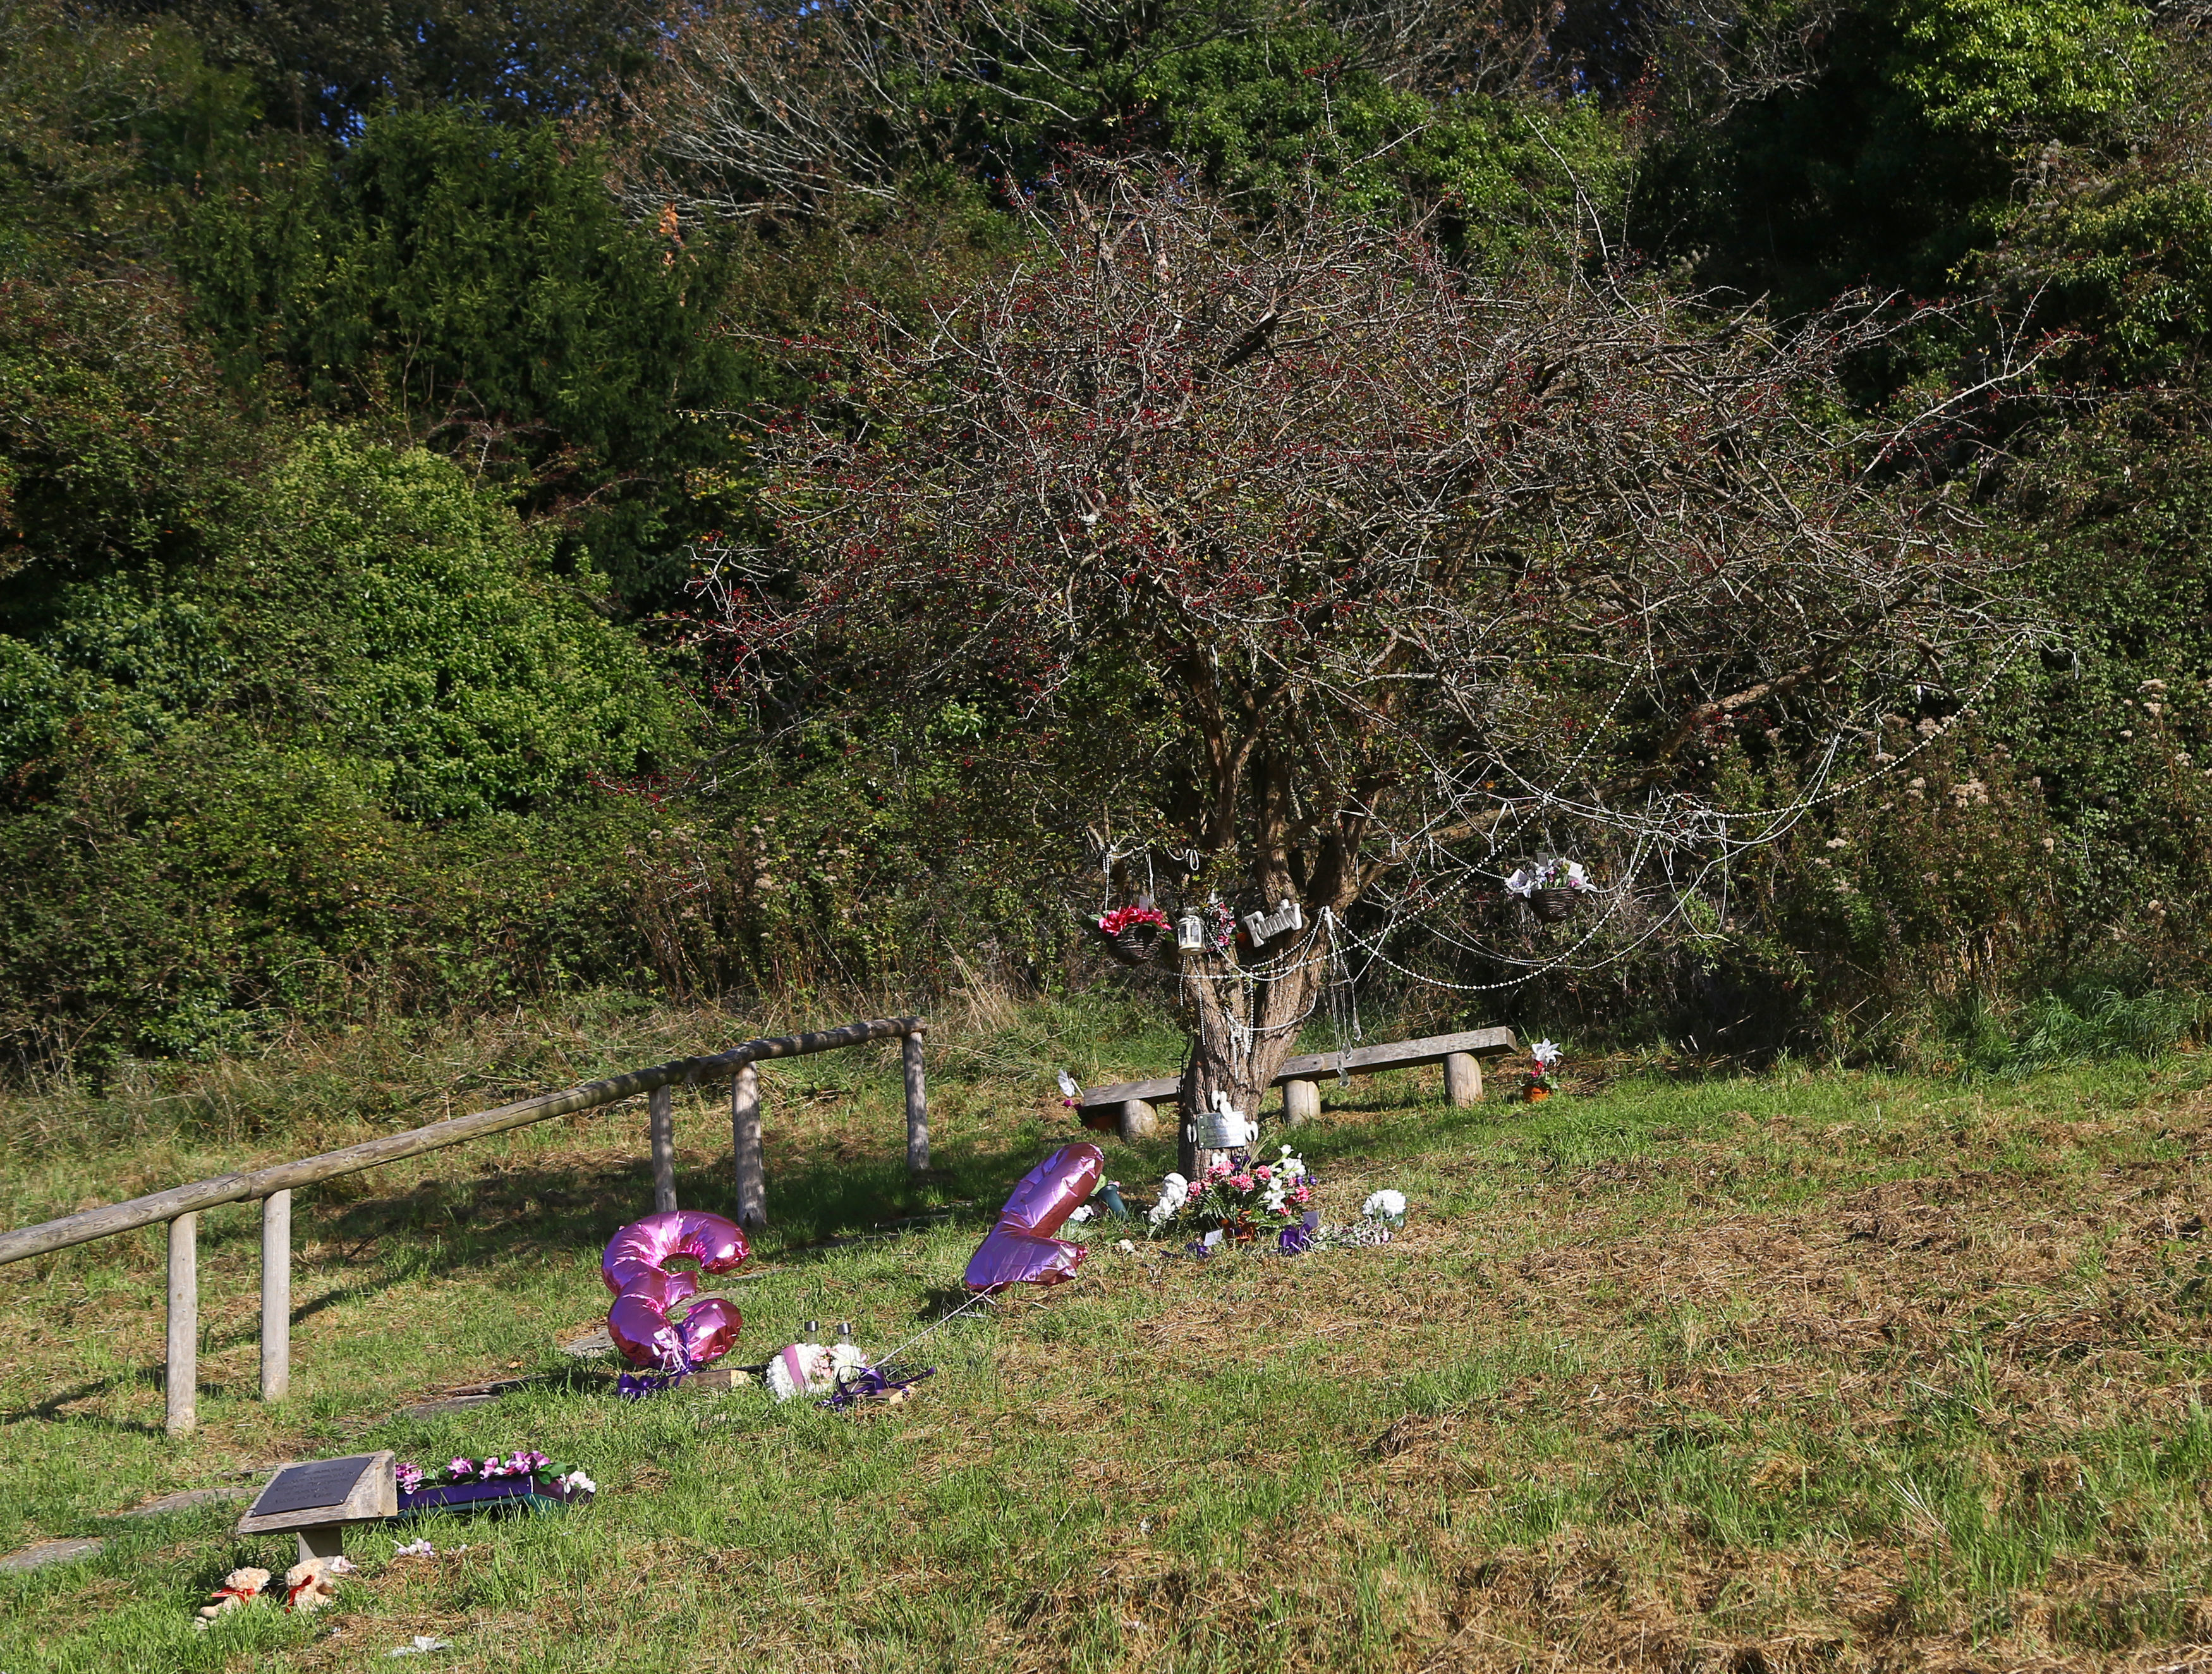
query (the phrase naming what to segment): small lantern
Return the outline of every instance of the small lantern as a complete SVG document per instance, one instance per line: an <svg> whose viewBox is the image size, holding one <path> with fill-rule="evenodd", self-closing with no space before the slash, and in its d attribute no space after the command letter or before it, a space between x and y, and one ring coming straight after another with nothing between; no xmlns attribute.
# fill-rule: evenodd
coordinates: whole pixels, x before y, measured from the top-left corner
<svg viewBox="0 0 2212 1674"><path fill-rule="evenodd" d="M1195 910L1186 910L1178 920L1176 945L1179 951L1184 953L1203 952L1205 945L1205 929L1202 919Z"/></svg>

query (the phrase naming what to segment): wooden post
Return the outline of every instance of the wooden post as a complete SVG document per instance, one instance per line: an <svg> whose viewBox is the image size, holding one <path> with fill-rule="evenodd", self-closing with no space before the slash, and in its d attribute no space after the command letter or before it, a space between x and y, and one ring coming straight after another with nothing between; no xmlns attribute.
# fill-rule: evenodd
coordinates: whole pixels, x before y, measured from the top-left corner
<svg viewBox="0 0 2212 1674"><path fill-rule="evenodd" d="M1480 1103L1483 1097L1483 1079L1479 1058L1471 1053L1451 1053L1443 1059L1446 1089L1451 1104L1456 1107L1465 1107Z"/></svg>
<svg viewBox="0 0 2212 1674"><path fill-rule="evenodd" d="M1307 1124L1318 1117L1322 1107L1319 1083L1311 1080L1294 1080L1283 1082L1284 1113L1285 1126L1294 1128Z"/></svg>
<svg viewBox="0 0 2212 1674"><path fill-rule="evenodd" d="M929 1166L929 1133L921 1034L918 1030L904 1036L902 1050L908 1132L907 1143L907 1163L910 1173L923 1173Z"/></svg>
<svg viewBox="0 0 2212 1674"><path fill-rule="evenodd" d="M1125 1143L1131 1143L1155 1135L1158 1125L1157 1111L1152 1104L1142 1100L1127 1100L1120 1105L1119 1135Z"/></svg>
<svg viewBox="0 0 2212 1674"><path fill-rule="evenodd" d="M196 1427L197 1349L197 1212L177 1215L168 1223L166 1367L167 1432L173 1435L187 1434Z"/></svg>
<svg viewBox="0 0 2212 1674"><path fill-rule="evenodd" d="M283 1401L289 1395L290 1300L289 1287L291 1191L273 1192L263 1202L261 1297L261 1398L264 1403Z"/></svg>
<svg viewBox="0 0 2212 1674"><path fill-rule="evenodd" d="M672 1097L670 1087L665 1086L654 1089L648 1097L650 1141L655 1213L672 1212L678 1208L674 1172Z"/></svg>
<svg viewBox="0 0 2212 1674"><path fill-rule="evenodd" d="M766 1225L764 1172L762 1151L758 1073L755 1065L748 1062L738 1068L732 1081L732 1150L737 1220L744 1227L758 1228Z"/></svg>

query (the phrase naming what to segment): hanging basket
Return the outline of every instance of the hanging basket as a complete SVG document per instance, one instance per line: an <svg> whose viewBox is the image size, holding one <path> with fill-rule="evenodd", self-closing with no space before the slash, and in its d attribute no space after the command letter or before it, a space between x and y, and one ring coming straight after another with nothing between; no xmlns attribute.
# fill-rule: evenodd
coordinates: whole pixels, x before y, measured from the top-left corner
<svg viewBox="0 0 2212 1674"><path fill-rule="evenodd" d="M1538 889L1526 898L1537 919L1547 923L1559 922L1565 919L1576 905L1580 892L1566 887Z"/></svg>
<svg viewBox="0 0 2212 1674"><path fill-rule="evenodd" d="M1151 908L1117 910L1092 922L1092 928L1113 959L1127 966L1139 967L1149 964L1156 955L1168 928L1164 916Z"/></svg>

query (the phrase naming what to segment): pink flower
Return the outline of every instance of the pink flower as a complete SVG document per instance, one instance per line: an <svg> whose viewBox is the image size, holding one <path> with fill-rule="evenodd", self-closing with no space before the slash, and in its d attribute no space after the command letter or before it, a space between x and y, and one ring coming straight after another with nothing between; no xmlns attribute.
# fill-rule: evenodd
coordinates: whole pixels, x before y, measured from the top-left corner
<svg viewBox="0 0 2212 1674"><path fill-rule="evenodd" d="M1253 1172L1254 1178L1262 1182L1273 1178L1273 1172L1269 1167L1263 1166L1255 1169Z"/></svg>
<svg viewBox="0 0 2212 1674"><path fill-rule="evenodd" d="M1164 912L1154 907L1145 905L1129 905L1110 910L1097 920L1101 930L1109 935L1117 935L1127 929L1144 926L1163 930L1168 928L1168 921Z"/></svg>
<svg viewBox="0 0 2212 1674"><path fill-rule="evenodd" d="M1255 1182L1250 1175L1237 1175L1231 1178L1229 1184L1233 1189L1240 1192L1249 1192L1254 1189Z"/></svg>
<svg viewBox="0 0 2212 1674"><path fill-rule="evenodd" d="M465 1476L474 1473L476 1468L473 1461L465 1458L454 1458L449 1463L449 1475L457 1477Z"/></svg>

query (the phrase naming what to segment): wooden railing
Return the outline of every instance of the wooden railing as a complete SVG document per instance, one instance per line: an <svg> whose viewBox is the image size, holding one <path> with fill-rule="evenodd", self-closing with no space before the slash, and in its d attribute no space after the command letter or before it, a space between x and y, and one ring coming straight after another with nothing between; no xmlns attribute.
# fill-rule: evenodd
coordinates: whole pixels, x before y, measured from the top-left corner
<svg viewBox="0 0 2212 1674"><path fill-rule="evenodd" d="M838 1029L748 1041L720 1055L684 1059L398 1133L340 1150L247 1172L228 1174L0 1234L0 1266L164 1221L167 1223L167 1428L178 1434L195 1427L198 1338L198 1214L218 1204L258 1199L262 1202L261 1392L264 1401L283 1400L289 1389L291 1194L296 1188L647 1093L656 1211L676 1208L672 1087L731 1077L735 1218L750 1227L766 1224L757 1062L897 1038L902 1039L908 1170L918 1172L928 1166L928 1126L921 1044L928 1025L917 1016L857 1022Z"/></svg>

